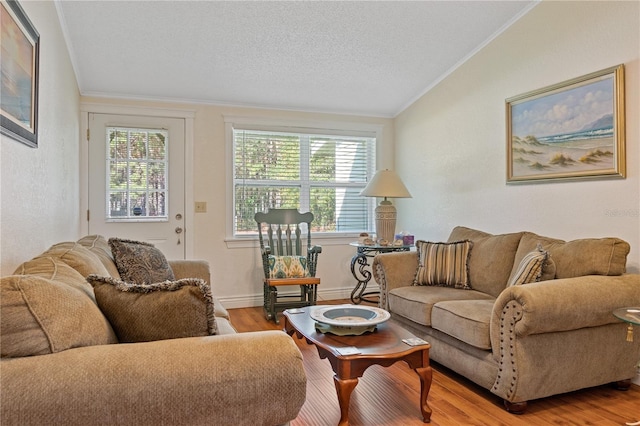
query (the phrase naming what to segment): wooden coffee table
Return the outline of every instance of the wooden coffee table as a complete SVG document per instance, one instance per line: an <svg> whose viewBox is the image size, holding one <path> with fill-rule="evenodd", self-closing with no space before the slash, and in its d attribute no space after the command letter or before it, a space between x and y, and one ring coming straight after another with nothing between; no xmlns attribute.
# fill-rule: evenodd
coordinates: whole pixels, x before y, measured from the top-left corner
<svg viewBox="0 0 640 426"><path fill-rule="evenodd" d="M431 412L427 399L432 380L432 370L429 364L429 353L430 345L410 346L401 339L416 338L413 334L396 324L389 321L378 325L374 332L358 336L339 336L329 333L324 334L316 331L315 322L309 315L309 311L318 306L301 308L302 313L291 313L284 310L284 330L290 335L296 334L298 338L305 338L308 343L315 345L321 359L328 359L335 374L334 381L338 397L341 415L339 426L348 425L348 413L351 394L366 369L372 365L379 365L387 367L398 361L404 361L419 375L421 384L420 407L424 423L430 422ZM340 355L339 348L356 346L360 353L352 355Z"/></svg>

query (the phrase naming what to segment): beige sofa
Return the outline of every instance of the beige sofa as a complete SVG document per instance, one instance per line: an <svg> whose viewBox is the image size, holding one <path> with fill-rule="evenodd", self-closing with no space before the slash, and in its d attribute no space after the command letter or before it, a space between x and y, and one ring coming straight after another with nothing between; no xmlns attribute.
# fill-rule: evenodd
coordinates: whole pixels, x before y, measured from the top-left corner
<svg viewBox="0 0 640 426"><path fill-rule="evenodd" d="M455 371L504 399L508 411L520 413L526 411L527 401L612 382L627 388L635 375L640 355L640 335L631 342L626 341L626 325L611 315L615 308L640 305L640 274L626 274L626 258L630 249L628 243L615 238L577 240L568 242L540 236L529 232L495 235L463 227L455 227L447 242L469 240L474 242L467 260L471 290L439 286L413 285L419 263L417 251L382 254L375 257L373 264L374 276L381 289L380 307L390 310L393 319L432 344L431 359ZM543 281L506 287L524 256L539 245L548 252L550 261L544 264Z"/></svg>
<svg viewBox="0 0 640 426"><path fill-rule="evenodd" d="M214 425L283 425L296 417L306 397L306 377L300 352L290 337L281 331L236 333L223 306L215 301L216 335L180 338L139 343L118 343L112 328L97 306L92 287L83 278L90 274L119 277L107 242L100 236L88 236L77 242L60 243L17 268L15 274L1 278L0 347L2 351L1 368L0 419L3 425ZM170 261L175 278L201 278L209 282L209 265L202 261ZM179 315L168 306L166 315Z"/></svg>

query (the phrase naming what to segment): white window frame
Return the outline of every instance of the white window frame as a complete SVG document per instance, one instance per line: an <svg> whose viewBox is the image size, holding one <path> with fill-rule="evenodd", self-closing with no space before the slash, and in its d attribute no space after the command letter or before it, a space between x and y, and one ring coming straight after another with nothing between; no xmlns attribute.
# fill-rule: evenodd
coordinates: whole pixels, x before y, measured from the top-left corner
<svg viewBox="0 0 640 426"><path fill-rule="evenodd" d="M225 241L229 248L254 247L258 240L257 236L236 236L233 229L234 213L234 164L233 131L234 127L252 130L283 131L281 132L298 133L334 134L353 136L371 137L376 139L376 153L380 152L384 125L352 122L314 120L295 120L275 119L260 117L224 115L225 129L226 161L226 236ZM347 241L352 241L360 235L356 232L338 232L334 233L317 233L313 239L322 239L324 245L330 240L335 240L335 244L343 244ZM371 214L369 228L374 229L374 220L375 198L369 198Z"/></svg>

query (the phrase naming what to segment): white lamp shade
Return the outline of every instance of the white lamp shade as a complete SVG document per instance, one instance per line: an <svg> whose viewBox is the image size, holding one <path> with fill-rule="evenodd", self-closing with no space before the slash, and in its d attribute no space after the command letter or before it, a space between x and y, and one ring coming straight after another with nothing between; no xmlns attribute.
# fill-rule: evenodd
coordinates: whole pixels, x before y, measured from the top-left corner
<svg viewBox="0 0 640 426"><path fill-rule="evenodd" d="M371 180L367 185L360 193L359 195L371 197L406 198L410 198L412 197L400 178L395 172L387 169L377 171Z"/></svg>
<svg viewBox="0 0 640 426"><path fill-rule="evenodd" d="M375 210L376 235L379 243L384 239L388 243L393 241L395 232L397 214L396 209L387 198L411 198L411 195L397 174L393 171L387 169L377 171L369 183L359 195L370 197L384 197L385 200L378 205Z"/></svg>

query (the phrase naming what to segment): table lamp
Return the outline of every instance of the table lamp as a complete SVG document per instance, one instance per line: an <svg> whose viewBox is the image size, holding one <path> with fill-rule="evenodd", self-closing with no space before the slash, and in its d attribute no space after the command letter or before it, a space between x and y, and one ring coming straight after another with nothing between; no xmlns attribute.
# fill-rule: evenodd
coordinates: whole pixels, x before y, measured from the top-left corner
<svg viewBox="0 0 640 426"><path fill-rule="evenodd" d="M387 198L411 198L411 195L397 174L393 171L387 169L377 171L365 188L360 193L360 195L370 197L382 197L385 199L375 208L376 237L378 241L382 239L386 240L390 243L394 242L397 213L396 209L393 205Z"/></svg>

